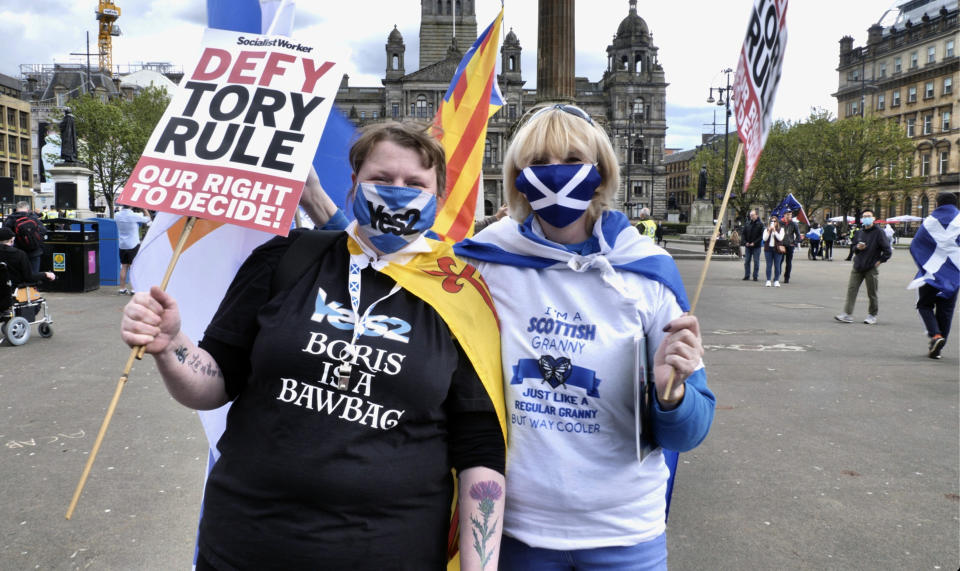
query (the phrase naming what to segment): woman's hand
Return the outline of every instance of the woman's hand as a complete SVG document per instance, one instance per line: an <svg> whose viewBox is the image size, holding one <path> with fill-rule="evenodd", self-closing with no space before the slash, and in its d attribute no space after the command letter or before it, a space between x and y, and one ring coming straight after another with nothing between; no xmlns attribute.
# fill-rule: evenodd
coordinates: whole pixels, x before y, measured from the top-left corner
<svg viewBox="0 0 960 571"><path fill-rule="evenodd" d="M163 352L180 331L181 323L178 306L174 298L155 285L148 292L137 292L124 308L121 326L121 339L130 346L146 346L146 353L155 354Z"/></svg>
<svg viewBox="0 0 960 571"><path fill-rule="evenodd" d="M664 330L667 334L663 339L654 356L654 377L658 399L663 409L668 410L677 407L685 394L685 381L699 365L704 351L702 344L698 319L691 315L684 315L668 323ZM673 375L671 394L664 394L671 375Z"/></svg>

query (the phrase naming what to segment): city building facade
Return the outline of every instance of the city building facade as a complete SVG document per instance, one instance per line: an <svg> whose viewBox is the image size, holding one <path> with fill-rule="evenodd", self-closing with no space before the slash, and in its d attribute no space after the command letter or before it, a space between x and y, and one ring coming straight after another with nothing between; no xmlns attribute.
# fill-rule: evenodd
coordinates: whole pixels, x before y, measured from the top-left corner
<svg viewBox="0 0 960 571"><path fill-rule="evenodd" d="M867 45L854 47L852 37L846 36L840 40L839 89L834 95L838 102L838 118L869 116L886 118L899 124L915 145L912 178L919 177L917 185L912 188L880 193L873 207L879 217L886 218L899 215L926 216L934 207L936 193L943 191L959 192L960 186L960 128L956 114L958 107L957 81L960 62L958 55L958 0L912 0L900 4L895 23L887 27L878 22L869 28Z"/></svg>
<svg viewBox="0 0 960 571"><path fill-rule="evenodd" d="M615 206L634 218L642 207L650 208L655 217L665 218L667 209L666 176L664 165L664 141L666 129L666 80L648 25L637 13L636 0L629 0L628 14L621 22L607 51L608 66L602 77L596 83L581 77L575 78L575 103L589 113L595 122L606 130L621 162L621 186L615 198ZM455 35L450 0L421 0L420 51L420 69L407 71L404 64L406 42L396 27L389 33L385 47L385 71L381 87L350 86L348 76L344 76L334 104L357 126L386 119L432 121L463 54L477 38L477 26L474 1L457 1ZM502 181L503 158L511 134L524 113L538 103L537 90L525 88L524 71L521 67L522 45L512 29L506 32L501 49L500 73L496 76L506 104L489 120L483 162L483 190L484 212L489 215L505 202Z"/></svg>
<svg viewBox="0 0 960 571"><path fill-rule="evenodd" d="M0 177L12 177L15 198L14 202L25 200L32 204L34 177L34 171L32 159L33 147L31 140L31 108L28 102L6 95L0 94Z"/></svg>

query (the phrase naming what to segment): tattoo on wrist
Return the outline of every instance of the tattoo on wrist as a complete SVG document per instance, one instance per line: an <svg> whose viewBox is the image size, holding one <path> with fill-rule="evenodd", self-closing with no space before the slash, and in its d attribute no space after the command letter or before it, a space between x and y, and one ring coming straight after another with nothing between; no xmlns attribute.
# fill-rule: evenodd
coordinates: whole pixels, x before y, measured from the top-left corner
<svg viewBox="0 0 960 571"><path fill-rule="evenodd" d="M470 519L472 526L473 543L474 549L479 556L482 569L486 567L496 549L495 545L487 545L496 532L497 520L495 510L496 506L495 502L501 498L503 493L501 486L495 481L489 480L478 482L470 487L469 496L478 502L479 518L471 512Z"/></svg>
<svg viewBox="0 0 960 571"><path fill-rule="evenodd" d="M186 359L187 353L187 348L183 345L179 345L174 351L175 356L180 363L184 363Z"/></svg>

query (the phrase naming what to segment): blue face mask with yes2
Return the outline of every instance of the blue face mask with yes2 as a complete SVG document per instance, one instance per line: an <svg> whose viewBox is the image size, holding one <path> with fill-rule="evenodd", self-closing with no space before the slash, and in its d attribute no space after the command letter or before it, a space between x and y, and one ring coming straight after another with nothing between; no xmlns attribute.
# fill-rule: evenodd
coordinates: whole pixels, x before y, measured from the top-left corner
<svg viewBox="0 0 960 571"><path fill-rule="evenodd" d="M550 164L548 165L535 165L524 168L516 178L515 186L528 200L533 211L548 224L558 228L566 227L575 221L586 211L595 192L602 182L602 178L594 164Z"/></svg>
<svg viewBox="0 0 960 571"><path fill-rule="evenodd" d="M393 253L412 243L433 225L436 214L436 196L416 188L358 183L353 206L353 212L361 230L375 248L385 254Z"/></svg>

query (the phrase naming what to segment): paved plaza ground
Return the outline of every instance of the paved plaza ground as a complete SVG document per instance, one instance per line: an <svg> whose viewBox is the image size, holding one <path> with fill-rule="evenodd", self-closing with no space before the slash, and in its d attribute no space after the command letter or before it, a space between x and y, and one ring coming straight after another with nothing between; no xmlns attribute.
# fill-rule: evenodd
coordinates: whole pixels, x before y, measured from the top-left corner
<svg viewBox="0 0 960 571"><path fill-rule="evenodd" d="M741 281L743 265L732 261L713 262L697 311L702 324L709 381L719 404L712 432L698 449L681 455L668 532L671 569L827 569L954 570L960 562L960 457L958 329L956 320L943 360L929 360L912 292L904 289L915 271L907 250L897 249L891 262L881 267L879 324L863 325L867 296L861 291L853 324L836 323L832 316L841 311L850 262L809 262L801 251L790 284L776 289ZM119 312L126 299L104 288L85 294L47 294L56 322L52 339L32 338L22 347L0 346L0 569L186 569L190 566L207 448L197 415L170 400L149 358L135 367L72 522L63 517L129 351L118 339ZM677 261L692 296L703 262L684 258Z"/></svg>

